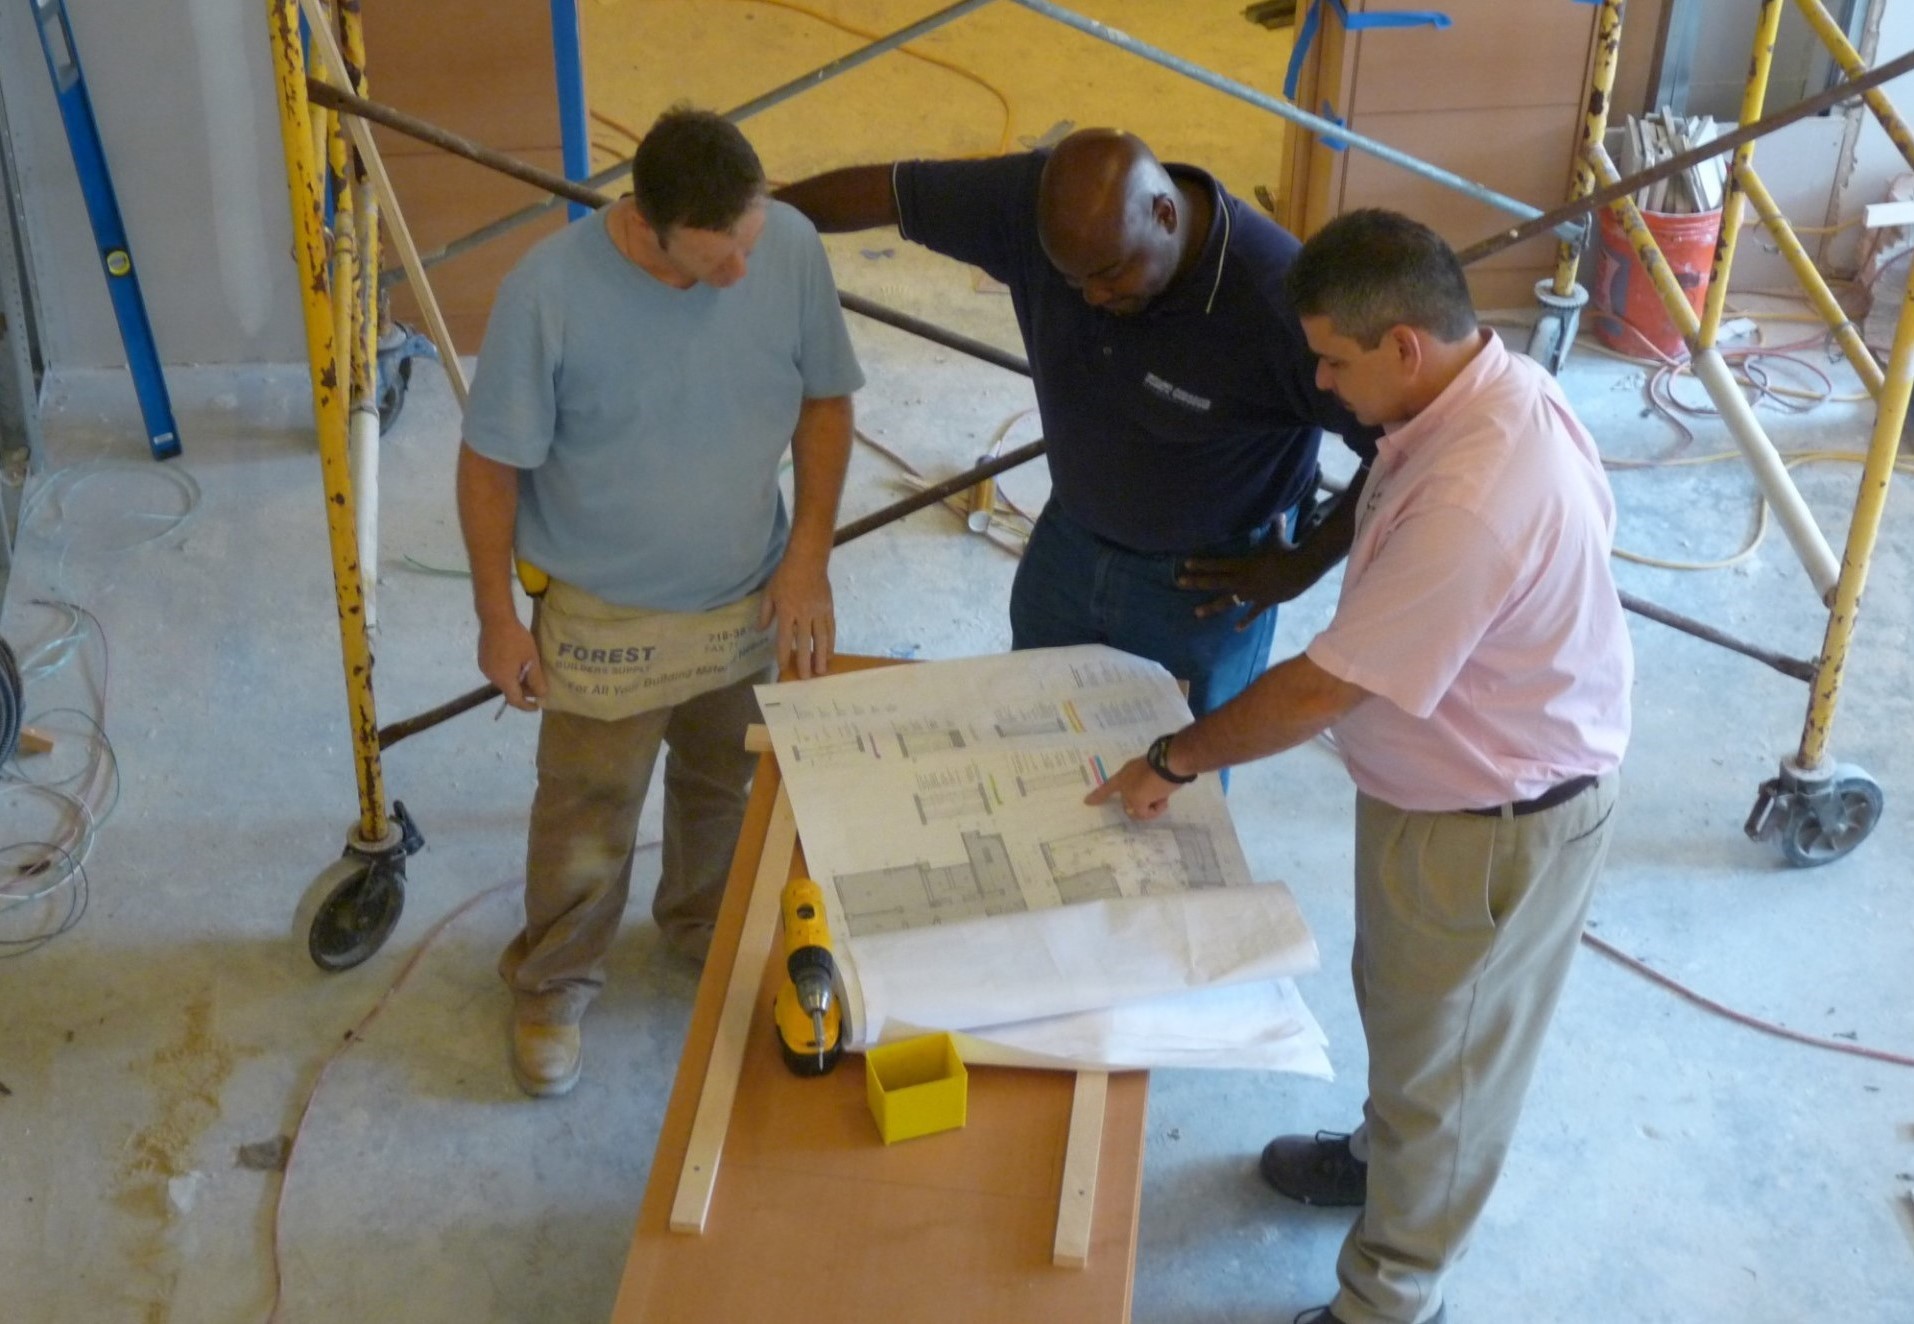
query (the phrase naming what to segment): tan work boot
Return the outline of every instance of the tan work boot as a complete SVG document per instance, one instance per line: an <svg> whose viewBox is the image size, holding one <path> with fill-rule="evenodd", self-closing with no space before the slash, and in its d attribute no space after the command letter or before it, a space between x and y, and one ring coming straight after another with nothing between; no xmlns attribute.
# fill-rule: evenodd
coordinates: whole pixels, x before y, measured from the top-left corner
<svg viewBox="0 0 1914 1324"><path fill-rule="evenodd" d="M582 1063L582 1038L579 1026L529 1022L514 1018L512 1034L512 1062L514 1078L525 1093L534 1097L553 1097L567 1094L579 1080Z"/></svg>

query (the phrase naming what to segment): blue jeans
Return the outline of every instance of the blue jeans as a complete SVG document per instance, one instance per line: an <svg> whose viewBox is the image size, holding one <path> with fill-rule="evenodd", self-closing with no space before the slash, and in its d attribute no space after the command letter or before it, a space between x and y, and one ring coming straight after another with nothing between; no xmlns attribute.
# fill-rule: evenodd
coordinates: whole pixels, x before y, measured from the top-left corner
<svg viewBox="0 0 1914 1324"><path fill-rule="evenodd" d="M1194 610L1217 594L1181 588L1174 583L1180 563L1192 556L1247 556L1265 541L1272 525L1211 546L1177 553L1138 553L1102 540L1070 519L1053 500L1038 518L1014 579L1010 607L1013 649L1102 643L1157 662L1189 687L1190 710L1199 718L1244 690L1267 667L1277 614L1269 609L1243 631L1236 628L1250 608L1237 608L1200 620Z"/></svg>

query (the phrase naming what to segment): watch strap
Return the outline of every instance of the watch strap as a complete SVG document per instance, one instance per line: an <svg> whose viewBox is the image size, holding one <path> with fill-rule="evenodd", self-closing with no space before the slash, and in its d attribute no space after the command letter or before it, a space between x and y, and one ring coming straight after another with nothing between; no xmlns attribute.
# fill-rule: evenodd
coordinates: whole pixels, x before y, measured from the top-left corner
<svg viewBox="0 0 1914 1324"><path fill-rule="evenodd" d="M1197 780L1197 774L1179 774L1171 770L1168 763L1169 748L1174 733L1166 733L1156 738L1149 746L1144 756L1146 764L1155 775L1173 784L1186 785Z"/></svg>

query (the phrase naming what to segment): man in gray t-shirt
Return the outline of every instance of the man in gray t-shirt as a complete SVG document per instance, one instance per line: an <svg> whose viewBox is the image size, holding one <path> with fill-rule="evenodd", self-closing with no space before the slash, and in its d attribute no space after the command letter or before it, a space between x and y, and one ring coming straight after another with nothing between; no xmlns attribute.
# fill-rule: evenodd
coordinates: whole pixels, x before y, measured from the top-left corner
<svg viewBox="0 0 1914 1324"><path fill-rule="evenodd" d="M767 655L788 661L800 677L825 671L835 642L827 559L852 436L851 394L862 384L820 240L797 211L768 199L762 165L737 128L712 113L676 108L653 125L633 159L634 194L538 244L500 284L471 393L458 467L458 508L473 575L480 669L514 707L543 711L527 857L526 922L499 967L514 995L513 1066L520 1085L534 1096L566 1093L580 1073L579 1019L603 983L602 965L626 903L637 822L660 745L668 746L662 870L652 912L670 946L701 960L708 945L755 761L742 747ZM726 641L733 649L661 701L642 697L650 678L626 670L613 685L604 663L650 658L684 637ZM528 630L511 594L514 556L528 591L552 584ZM787 514L777 475L787 445L794 459L795 501ZM577 648L554 622L572 622L596 647Z"/></svg>

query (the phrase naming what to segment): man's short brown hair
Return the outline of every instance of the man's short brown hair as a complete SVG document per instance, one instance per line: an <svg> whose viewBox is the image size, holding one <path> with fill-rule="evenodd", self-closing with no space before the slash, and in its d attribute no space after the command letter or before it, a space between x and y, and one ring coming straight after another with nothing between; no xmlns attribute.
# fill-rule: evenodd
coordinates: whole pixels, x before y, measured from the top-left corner
<svg viewBox="0 0 1914 1324"><path fill-rule="evenodd" d="M640 142L632 162L634 201L643 219L663 239L676 227L727 233L766 192L766 178L757 154L737 127L718 114L680 104L663 113Z"/></svg>

